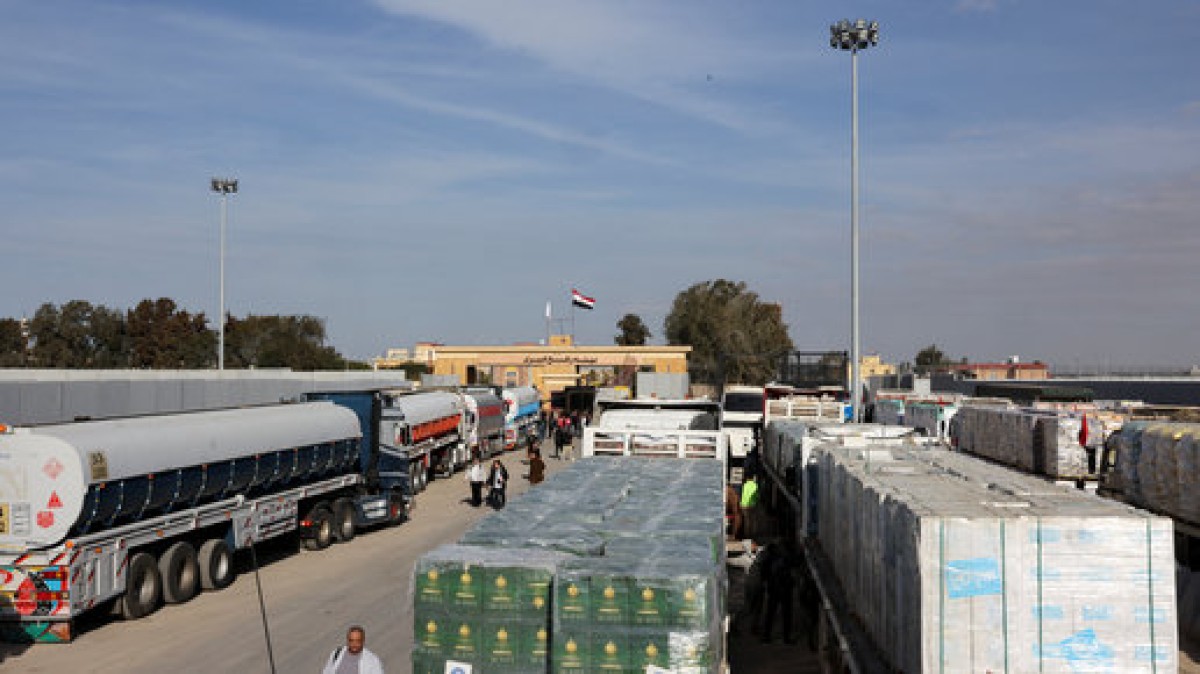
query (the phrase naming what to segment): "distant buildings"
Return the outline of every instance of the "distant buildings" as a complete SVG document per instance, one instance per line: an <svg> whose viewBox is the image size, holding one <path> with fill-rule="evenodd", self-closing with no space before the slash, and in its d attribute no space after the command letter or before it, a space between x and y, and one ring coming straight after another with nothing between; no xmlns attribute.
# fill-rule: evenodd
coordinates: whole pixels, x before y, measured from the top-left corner
<svg viewBox="0 0 1200 674"><path fill-rule="evenodd" d="M565 387L600 381L613 382L628 380L624 385L630 385L637 372L672 373L686 373L690 346L622 346L610 345L590 346L574 344L570 335L552 335L547 345L527 343L501 346L450 346L433 342L418 342L411 352L404 348L388 349L384 357L373 359L372 364L376 369L392 368L415 362L427 365L434 376L451 377L461 385L491 384L509 387L533 385L546 396Z"/></svg>
<svg viewBox="0 0 1200 674"><path fill-rule="evenodd" d="M976 363L968 363L952 365L949 369L953 373L958 374L967 379L986 380L1043 380L1051 378L1048 365L1037 361L1030 363L1021 363L1015 357L1006 362Z"/></svg>

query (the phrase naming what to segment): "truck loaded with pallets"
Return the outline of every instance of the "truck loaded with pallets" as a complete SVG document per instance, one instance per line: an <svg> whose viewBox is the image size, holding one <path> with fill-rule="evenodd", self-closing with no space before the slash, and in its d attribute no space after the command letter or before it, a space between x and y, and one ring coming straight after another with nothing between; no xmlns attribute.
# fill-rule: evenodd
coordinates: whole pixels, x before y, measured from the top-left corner
<svg viewBox="0 0 1200 674"><path fill-rule="evenodd" d="M314 402L62 424L25 428L0 427L0 633L8 641L65 642L74 638L74 621L87 612L110 606L128 620L152 614L163 603L184 603L203 590L222 590L235 580L234 552L290 532L298 532L306 549L317 550L352 539L360 528L403 521L411 506L410 458L380 442L381 394L372 391L359 398L375 402L355 409L331 402Z"/></svg>
<svg viewBox="0 0 1200 674"><path fill-rule="evenodd" d="M597 416L594 423L584 429L581 450L581 456L639 456L651 458L704 458L717 459L722 463L727 480L730 461L727 436L721 431L721 409L718 403L705 400L673 400L637 399L597 401Z"/></svg>
<svg viewBox="0 0 1200 674"><path fill-rule="evenodd" d="M1059 671L1175 672L1178 658L1176 576L1170 520L962 453L897 427L852 424L838 427L791 423L774 425L766 430L767 503L779 518L795 523L785 534L805 550L806 566L819 589L821 608L817 642L828 671Z"/></svg>

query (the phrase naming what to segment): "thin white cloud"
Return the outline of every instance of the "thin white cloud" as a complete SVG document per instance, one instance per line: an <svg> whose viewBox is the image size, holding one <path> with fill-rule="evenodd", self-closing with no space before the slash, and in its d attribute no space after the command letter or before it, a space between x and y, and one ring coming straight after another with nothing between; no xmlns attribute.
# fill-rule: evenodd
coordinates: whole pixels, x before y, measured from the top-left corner
<svg viewBox="0 0 1200 674"><path fill-rule="evenodd" d="M388 12L448 24L474 36L497 49L521 55L559 71L687 115L748 134L763 135L786 132L789 127L782 119L729 102L721 93L725 79L735 81L752 76L761 77L763 69L774 70L797 57L787 45L751 46L759 43L723 31L717 6L593 0L534 0L516 3L497 3L480 0L447 3L436 0L375 0L376 4Z"/></svg>

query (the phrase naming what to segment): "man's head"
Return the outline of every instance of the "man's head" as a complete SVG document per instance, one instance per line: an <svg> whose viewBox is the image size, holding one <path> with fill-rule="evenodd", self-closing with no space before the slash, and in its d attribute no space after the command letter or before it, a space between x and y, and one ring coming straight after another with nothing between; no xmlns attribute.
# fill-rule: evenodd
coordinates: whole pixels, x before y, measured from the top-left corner
<svg viewBox="0 0 1200 674"><path fill-rule="evenodd" d="M365 632L364 628L358 625L354 625L349 628L347 632L347 649L352 654L358 654L362 652L365 644Z"/></svg>

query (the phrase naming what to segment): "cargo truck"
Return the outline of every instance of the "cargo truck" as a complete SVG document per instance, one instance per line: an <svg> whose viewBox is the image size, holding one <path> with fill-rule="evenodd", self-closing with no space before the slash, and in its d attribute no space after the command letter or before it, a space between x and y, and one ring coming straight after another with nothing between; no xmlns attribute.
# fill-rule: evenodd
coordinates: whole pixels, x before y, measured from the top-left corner
<svg viewBox="0 0 1200 674"><path fill-rule="evenodd" d="M728 477L729 455L727 439L721 428L721 409L718 403L701 399L672 400L636 399L632 400L602 400L596 402L597 416L593 423L584 429L581 447L581 456L633 456L667 458L707 458L720 460L724 474Z"/></svg>
<svg viewBox="0 0 1200 674"><path fill-rule="evenodd" d="M758 386L731 385L726 387L722 395L722 428L727 440L729 455L729 481L737 485L742 483L746 458L759 442L764 416L765 388Z"/></svg>
<svg viewBox="0 0 1200 674"><path fill-rule="evenodd" d="M426 440L430 428L410 405L398 419L383 392L321 394L327 401L15 428L0 425L0 634L8 641L67 642L74 636L73 622L83 613L111 605L127 620L151 615L161 603L182 604L202 590L221 590L235 581L234 551L297 530L305 547L313 551L353 539L360 527L398 522L406 517L411 506L410 449Z"/></svg>

